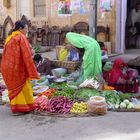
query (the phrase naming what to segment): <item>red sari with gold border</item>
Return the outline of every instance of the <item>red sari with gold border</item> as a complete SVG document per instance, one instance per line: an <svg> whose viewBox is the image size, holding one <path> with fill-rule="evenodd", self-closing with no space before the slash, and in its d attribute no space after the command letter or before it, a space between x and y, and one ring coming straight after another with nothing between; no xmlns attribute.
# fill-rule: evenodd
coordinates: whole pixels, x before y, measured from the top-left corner
<svg viewBox="0 0 140 140"><path fill-rule="evenodd" d="M28 41L26 37L22 32L18 31L14 32L6 39L6 40L2 56L1 69L3 77L4 80L9 92L9 97L12 111L15 112L25 112L33 110L33 98L31 85L29 80L34 79L39 79L39 77L33 62L31 52Z"/></svg>

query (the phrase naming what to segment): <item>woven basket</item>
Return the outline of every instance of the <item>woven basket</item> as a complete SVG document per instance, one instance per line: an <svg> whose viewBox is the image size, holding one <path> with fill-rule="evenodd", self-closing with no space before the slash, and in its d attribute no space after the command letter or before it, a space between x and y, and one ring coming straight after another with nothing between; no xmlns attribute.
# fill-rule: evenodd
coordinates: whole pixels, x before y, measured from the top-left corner
<svg viewBox="0 0 140 140"><path fill-rule="evenodd" d="M63 62L58 60L52 60L51 63L53 66L58 67L65 68L69 71L67 72L72 72L76 70L80 65L82 63L78 62L67 61Z"/></svg>

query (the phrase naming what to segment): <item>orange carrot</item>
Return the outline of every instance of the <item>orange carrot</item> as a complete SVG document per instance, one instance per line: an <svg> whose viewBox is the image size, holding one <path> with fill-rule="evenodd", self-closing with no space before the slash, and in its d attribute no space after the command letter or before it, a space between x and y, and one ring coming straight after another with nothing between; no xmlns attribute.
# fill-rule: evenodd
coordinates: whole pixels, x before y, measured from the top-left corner
<svg viewBox="0 0 140 140"><path fill-rule="evenodd" d="M38 96L42 96L43 95L49 97L53 95L55 91L55 89L49 89L39 94L38 95Z"/></svg>
<svg viewBox="0 0 140 140"><path fill-rule="evenodd" d="M114 87L106 85L104 85L103 88L105 90L114 90Z"/></svg>

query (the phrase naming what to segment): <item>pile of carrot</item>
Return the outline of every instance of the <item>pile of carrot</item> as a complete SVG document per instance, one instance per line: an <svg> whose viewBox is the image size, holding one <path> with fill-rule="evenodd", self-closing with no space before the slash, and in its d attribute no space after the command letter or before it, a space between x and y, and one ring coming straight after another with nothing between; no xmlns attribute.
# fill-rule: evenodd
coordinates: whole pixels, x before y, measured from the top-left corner
<svg viewBox="0 0 140 140"><path fill-rule="evenodd" d="M106 85L104 85L103 88L103 90L114 90L114 87Z"/></svg>
<svg viewBox="0 0 140 140"><path fill-rule="evenodd" d="M43 95L47 97L49 97L53 96L55 91L57 90L51 88L39 94L38 95L38 96L42 96Z"/></svg>

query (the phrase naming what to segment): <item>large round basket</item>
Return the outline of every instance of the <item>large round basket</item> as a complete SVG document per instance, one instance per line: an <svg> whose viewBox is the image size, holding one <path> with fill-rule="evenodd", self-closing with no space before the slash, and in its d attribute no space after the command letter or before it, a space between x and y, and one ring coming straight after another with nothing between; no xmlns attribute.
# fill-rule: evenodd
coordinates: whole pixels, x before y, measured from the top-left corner
<svg viewBox="0 0 140 140"><path fill-rule="evenodd" d="M69 71L67 72L72 72L76 70L77 70L77 69L80 65L81 64L78 60L78 62L66 61L63 62L58 60L51 60L52 66L56 67L60 67L65 68Z"/></svg>

